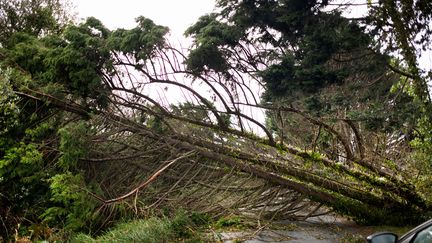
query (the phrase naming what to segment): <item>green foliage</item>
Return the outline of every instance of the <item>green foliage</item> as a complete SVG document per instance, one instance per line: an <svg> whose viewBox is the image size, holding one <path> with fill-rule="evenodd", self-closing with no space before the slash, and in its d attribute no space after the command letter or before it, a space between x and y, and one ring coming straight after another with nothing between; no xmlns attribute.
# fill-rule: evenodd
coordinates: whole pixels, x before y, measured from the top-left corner
<svg viewBox="0 0 432 243"><path fill-rule="evenodd" d="M98 20L94 18L89 18L78 26L70 25L59 35L49 35L42 38L38 38L27 33L18 32L13 34L9 39L9 45L6 51L8 57L5 62L9 65L17 65L31 74L33 81L32 86L41 87L54 84L60 84L77 98L90 99L87 103L102 107L106 106L109 91L105 84L102 74L113 75L113 61L111 57L112 52L118 51L135 57L137 61L152 58L156 50L162 48L165 43L164 35L168 32L167 28L155 24L150 20L143 17L137 18L138 27L131 30L125 30L121 29L111 32Z"/></svg>
<svg viewBox="0 0 432 243"><path fill-rule="evenodd" d="M0 189L1 193L0 202L0 217L7 220L5 230L11 234L13 228L20 224L22 230L25 230L29 221L38 222L37 216L41 214L47 205L49 196L49 186L47 181L53 171L52 162L53 153L48 153L44 148L43 141L49 138L56 126L55 123L56 118L50 116L53 114L41 109L37 112L33 112L34 107L38 107L37 102L27 101L21 97L20 98L11 90L15 88L11 81L14 81L22 77L17 76L13 69L6 69L8 72L2 72L1 79L1 100L0 104L2 115L0 119L2 124L2 129L0 133ZM20 222L25 217L28 222Z"/></svg>
<svg viewBox="0 0 432 243"><path fill-rule="evenodd" d="M290 81L295 77L294 69L294 65L295 59L291 56L285 56L279 64L272 65L262 73L263 80L266 80L266 86L269 91L271 89L272 95L279 96L286 95L287 90L294 89L294 84L290 85ZM270 95L266 95L270 99Z"/></svg>
<svg viewBox="0 0 432 243"><path fill-rule="evenodd" d="M172 232L170 229L170 223L166 220L162 220L155 218L151 218L147 220L138 220L127 223L121 224L105 234L94 239L87 235L81 234L74 237L70 242L166 242L172 238Z"/></svg>
<svg viewBox="0 0 432 243"><path fill-rule="evenodd" d="M10 202L21 203L13 206L17 206L20 208L24 208L33 202L34 193L43 194L44 188L43 184L40 183L40 179L45 177L43 170L43 165L42 154L38 150L38 146L35 144L26 144L21 142L6 149L3 156L0 159L0 186L3 196Z"/></svg>
<svg viewBox="0 0 432 243"><path fill-rule="evenodd" d="M416 176L417 184L417 188L424 194L427 199L432 200L432 181L430 176L430 172L432 169L432 125L430 121L425 114L418 122L415 139L412 140L410 144L415 150L412 154L411 159L415 169L417 170Z"/></svg>
<svg viewBox="0 0 432 243"><path fill-rule="evenodd" d="M8 50L9 62L17 64L32 75L32 80L31 87L36 87L40 88L46 85L55 83L63 85L71 93L84 98L89 97L96 99L102 106L104 103L104 87L101 79L99 75L102 68L103 57L94 53L98 47L93 46L83 40L87 36L79 35L80 38L72 39L73 32L78 32L79 30L69 27L66 41L58 38L50 37L40 40L24 34L16 34L16 43ZM92 40L89 36L87 42Z"/></svg>
<svg viewBox="0 0 432 243"><path fill-rule="evenodd" d="M176 235L176 237L184 238L188 238L192 237L192 232L187 228L192 225L193 221L188 216L185 211L178 211L170 223L170 228L172 232Z"/></svg>
<svg viewBox="0 0 432 243"><path fill-rule="evenodd" d="M39 150L39 145L33 143L15 142L8 137L0 135L0 216L4 223L0 235L7 233L12 234L12 229L21 223L22 217L26 217L29 220L34 220L37 215L43 211L44 201L48 196L49 189L47 183L43 181L49 177L49 172L45 170L45 165L43 159L43 155ZM25 222L21 224L23 229L29 224Z"/></svg>
<svg viewBox="0 0 432 243"><path fill-rule="evenodd" d="M228 64L227 64L223 54L219 50L218 48L212 45L204 44L198 48L191 51L186 62L188 69L196 73L200 73L208 69L213 70L217 72L223 72L227 70ZM213 57L210 60L209 57Z"/></svg>
<svg viewBox="0 0 432 243"><path fill-rule="evenodd" d="M35 75L39 73L43 67L43 61L46 57L46 50L42 43L35 37L28 34L19 32L13 35L10 41L10 48L7 50L10 57L12 63L16 63L22 68L31 74Z"/></svg>
<svg viewBox="0 0 432 243"><path fill-rule="evenodd" d="M35 168L40 168L42 160L42 154L37 150L37 146L34 144L28 144L20 143L19 146L7 150L4 156L0 162L0 170L1 168L0 176L4 177L6 175L14 177L23 177L27 181L31 181L31 177L27 177L23 175L30 174Z"/></svg>
<svg viewBox="0 0 432 243"><path fill-rule="evenodd" d="M88 126L84 121L82 121L75 123L71 123L64 127L58 130L60 137L60 144L59 148L62 153L61 157L59 159L59 164L63 169L68 170L76 170L79 160L84 157L88 152L88 137L91 132L91 130Z"/></svg>
<svg viewBox="0 0 432 243"><path fill-rule="evenodd" d="M196 212L192 212L190 216L190 218L193 224L199 226L204 226L209 224L211 220L211 218L208 214Z"/></svg>
<svg viewBox="0 0 432 243"><path fill-rule="evenodd" d="M231 46L235 46L241 37L241 29L238 27L230 25L217 21L217 15L213 14L209 14L201 17L194 25L190 27L186 30L185 34L193 36L196 45L204 45L209 44L217 46L221 46L226 45Z"/></svg>
<svg viewBox="0 0 432 243"><path fill-rule="evenodd" d="M104 234L96 238L83 234L78 234L71 239L71 242L156 242L202 242L202 237L198 235L194 229L197 226L192 223L190 218L184 213L178 213L173 219L152 217L148 219L135 220L130 222L119 224Z"/></svg>
<svg viewBox="0 0 432 243"><path fill-rule="evenodd" d="M111 69L110 53L106 46L106 39L109 32L99 21L90 17L87 21L77 26L69 26L63 33L64 39L57 39L53 36L45 39L46 46L50 48L46 55L44 62L47 69L42 78L47 82L51 83L58 82L64 84L66 88L75 94L85 98L90 97L95 99L102 106L106 105L106 100L107 90L103 83L101 76L102 71Z"/></svg>
<svg viewBox="0 0 432 243"><path fill-rule="evenodd" d="M356 52L366 48L370 40L357 25L348 21L337 13L326 14L321 13L310 17L310 22L306 20L304 26L297 26L298 30L303 32L303 36L297 36L294 34L281 29L280 33L286 42L278 43L280 46L291 45L298 46L298 51L292 52L287 52L287 54L280 56L281 63L272 65L262 73L262 77L268 88L265 97L270 100L281 96L288 96L291 92L300 90L306 94L316 92L324 87L333 84L341 84L347 76L352 68L348 66L341 66L341 68L332 68L327 64L339 53ZM280 18L283 19L296 14L295 12L290 12L285 9Z"/></svg>
<svg viewBox="0 0 432 243"><path fill-rule="evenodd" d="M335 211L352 219L357 223L363 225L383 225L404 226L408 224L415 225L420 223L428 219L428 215L424 214L420 215L419 213L412 209L406 209L402 210L395 208L386 208L385 206L380 208L363 203L361 201L334 194L338 198L332 204L331 206ZM398 200L393 198L392 200Z"/></svg>
<svg viewBox="0 0 432 243"><path fill-rule="evenodd" d="M78 135L83 135L82 131L85 125L80 124L75 127L67 127L61 130L62 138L60 147L64 152L59 161L61 165L61 170L66 172L60 173L49 162L50 156L43 156L41 146L34 143L28 143L20 142L9 146L0 160L0 186L2 193L2 199L6 199L5 203L0 201L4 208L11 207L14 212L19 215L24 211L32 217L40 216L48 223L52 225L65 227L66 230L79 230L92 228L92 222L96 222L94 211L96 204L90 200L88 195L83 189L87 187L81 174L73 174L67 169L76 169L78 159L85 154L85 149L80 142L85 141ZM33 129L27 129L25 136L37 141L53 133L50 122L45 122Z"/></svg>
<svg viewBox="0 0 432 243"><path fill-rule="evenodd" d="M0 64L0 189L0 218L13 218L3 214L13 213L15 221L7 222L13 233L18 221L22 228L26 228L29 222L38 222L42 219L51 226L65 227L69 231L83 230L90 231L99 227L98 215L94 213L96 205L84 190L93 186L92 178L87 178L81 159L87 156L90 147L88 137L92 134L92 130L84 121L70 122L76 118L56 109L59 105L46 101L44 97L54 97L60 100L68 100L83 105L90 110L106 108L110 92L106 81L115 75L113 54L120 52L125 55L135 57L137 62L151 59L156 51L164 47L167 28L155 24L150 20L143 17L137 18L138 27L131 30L110 31L97 19L89 18L81 24L64 26L62 22L48 27L48 22L43 22L45 17L61 18L60 14L63 9L53 9L61 6L50 6L49 3L58 4L56 0L46 4L52 11L37 12L38 6L24 10L39 17L43 27L40 32L29 31L26 26L8 30L8 35L0 38L0 53L2 57ZM13 21L14 16L2 16L7 21ZM12 6L6 5L12 11L20 11L19 6L14 10ZM19 1L12 2L27 4L27 0ZM29 28L33 28L35 23L27 23ZM44 5L46 1L35 1ZM29 98L35 95L43 98ZM20 222L25 216L27 221ZM20 91L19 97L15 92Z"/></svg>
<svg viewBox="0 0 432 243"><path fill-rule="evenodd" d="M82 175L78 174L73 175L70 171L63 174L57 174L50 179L51 199L55 206L48 208L41 216L45 222L51 225L62 226L65 230L69 231L90 230L92 223L97 223L97 213L93 212L97 205L94 201L89 200L89 196L85 190L86 186Z"/></svg>
<svg viewBox="0 0 432 243"><path fill-rule="evenodd" d="M87 21L77 26L71 25L66 28L61 35L48 35L42 38L38 38L27 33L19 32L13 34L9 39L9 43L8 48L3 50L7 58L3 61L6 65L14 67L18 65L20 71L24 70L31 75L31 81L27 84L13 84L21 88L20 85L27 85L41 89L47 86L57 89L62 87L77 98L92 99L92 104L102 107L106 106L108 91L104 83L101 74L106 73L111 75L112 67L111 53L107 46L107 39L110 32L97 20L90 17ZM57 96L61 92L56 92Z"/></svg>
<svg viewBox="0 0 432 243"><path fill-rule="evenodd" d="M242 226L242 220L240 217L236 216L231 216L227 217L223 217L216 221L215 226L217 228L237 228Z"/></svg>
<svg viewBox="0 0 432 243"><path fill-rule="evenodd" d="M13 34L19 32L23 32L35 36L39 36L43 34L58 32L64 25L73 18L67 12L68 1L60 0L41 0L37 1L29 0L0 0L0 43L3 45L8 45L8 42Z"/></svg>
<svg viewBox="0 0 432 243"><path fill-rule="evenodd" d="M370 47L375 44L374 36L362 25L345 17L338 11L322 11L327 3L316 1L285 0L281 1L255 1L219 0L216 4L220 7L213 13L202 17L186 31L186 35L192 36L195 44L190 53L186 62L190 70L200 73L205 73L210 70L223 74L227 74L245 71L244 75L251 75L250 69L256 71L253 76L260 78L266 87L262 97L263 101L282 106L290 104L299 109L317 116L330 116L337 114L356 121L361 121L360 129L373 132L393 132L400 131L409 136L418 115L418 105L408 96L399 92L391 93L390 89L399 81L400 77L391 73L387 66L391 60L388 55L372 51ZM302 134L315 132L303 127L301 120L289 115L282 117L285 131L280 131L280 121L270 121L279 115L268 111L267 125L279 136L284 136L283 140L302 140L308 146L313 138L297 138ZM286 130L299 126L299 134ZM331 137L321 144L328 147ZM242 53L245 47L256 51ZM237 58L231 53L238 53L242 58ZM292 123L298 123L292 127L287 125Z"/></svg>
<svg viewBox="0 0 432 243"><path fill-rule="evenodd" d="M347 68L337 69L329 68L326 64L338 53L367 48L370 39L359 26L342 17L336 12L325 13L317 10L324 5L315 1L309 1L287 0L288 1L260 1L259 5L251 1L217 1L222 11L201 17L196 24L187 30L186 34L194 37L195 47L190 53L187 62L189 69L198 72L204 71L206 67L217 72L226 72L231 52L237 52L235 48L247 44L261 43L273 45L275 47L248 55L246 60L253 65L258 65L262 57L274 56L269 61L277 62L264 70L261 75L267 87L267 97L286 95L294 90L306 92L314 92L325 86L336 83L341 83L348 73ZM276 51L277 48L282 48L282 52Z"/></svg>
<svg viewBox="0 0 432 243"><path fill-rule="evenodd" d="M120 29L113 31L108 40L108 44L110 49L121 52L125 54L133 56L137 61L142 60L147 60L154 56L154 52L158 49L162 48L165 44L164 36L168 33L168 28L163 26L157 25L151 20L142 16L141 16L136 19L138 26L130 30Z"/></svg>
<svg viewBox="0 0 432 243"><path fill-rule="evenodd" d="M196 48L191 51L186 62L188 69L196 73L200 73L206 70L213 70L217 72L225 72L229 66L226 60L228 58L229 54L220 49L219 47L227 46L234 47L238 42L242 35L242 30L238 27L234 25L230 25L217 21L215 14L203 16L192 26L186 30L185 34L194 37L194 41Z"/></svg>
<svg viewBox="0 0 432 243"><path fill-rule="evenodd" d="M52 177L48 179L50 190L50 205L41 216L44 221L50 225L61 225L67 231L91 230L93 226L98 224L97 219L98 215L94 210L98 204L91 199L86 190L89 186L85 180L80 168L80 161L88 152L88 137L92 131L84 121L75 123L70 123L57 131L60 137L59 149L62 154L58 160L58 170L63 172L54 173Z"/></svg>
<svg viewBox="0 0 432 243"><path fill-rule="evenodd" d="M0 68L0 126L1 130L0 131L0 135L8 132L12 128L18 126L18 118L20 110L17 104L19 99L14 93L10 81L9 82L10 70L8 69L4 70Z"/></svg>

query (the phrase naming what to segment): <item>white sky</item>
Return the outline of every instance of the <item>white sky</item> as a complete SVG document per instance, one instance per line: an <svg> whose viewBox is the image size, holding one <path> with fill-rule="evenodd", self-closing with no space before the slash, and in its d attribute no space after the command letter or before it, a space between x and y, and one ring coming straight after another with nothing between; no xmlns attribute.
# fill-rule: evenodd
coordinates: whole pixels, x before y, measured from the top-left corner
<svg viewBox="0 0 432 243"><path fill-rule="evenodd" d="M71 0L75 6L79 18L85 18L91 16L98 18L104 25L110 29L121 28L131 28L136 26L135 18L141 15L152 20L157 24L169 27L173 36L181 39L184 32L189 26L196 22L200 16L209 13L213 10L215 4L215 0L124 0L120 1L108 0Z"/></svg>

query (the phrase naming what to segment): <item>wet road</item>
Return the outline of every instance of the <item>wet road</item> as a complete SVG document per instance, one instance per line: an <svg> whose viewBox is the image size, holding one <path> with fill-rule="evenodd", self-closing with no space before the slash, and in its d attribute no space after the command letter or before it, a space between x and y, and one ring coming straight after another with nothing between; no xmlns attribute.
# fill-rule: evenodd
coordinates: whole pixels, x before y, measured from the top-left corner
<svg viewBox="0 0 432 243"><path fill-rule="evenodd" d="M306 221L297 222L289 221L282 222L281 227L278 227L278 230L269 230L241 232L228 232L218 233L217 238L222 242L228 243L233 242L261 243L266 242L309 243L329 243L340 242L344 237L361 234L367 234L367 227L358 226L354 222L341 218L330 216L326 216L320 218L310 219ZM284 225L287 225L286 229L284 229Z"/></svg>

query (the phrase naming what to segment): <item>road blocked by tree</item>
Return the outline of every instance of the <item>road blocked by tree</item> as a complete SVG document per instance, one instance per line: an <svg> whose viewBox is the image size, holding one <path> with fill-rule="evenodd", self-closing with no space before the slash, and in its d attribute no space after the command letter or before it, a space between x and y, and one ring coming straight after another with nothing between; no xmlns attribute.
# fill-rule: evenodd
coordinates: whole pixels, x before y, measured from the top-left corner
<svg viewBox="0 0 432 243"><path fill-rule="evenodd" d="M307 218L333 211L363 223L403 224L419 222L430 213L430 191L423 185L429 185L430 138L429 99L423 83L428 81L412 60L412 52L402 39L408 37L397 32L394 37L399 43L385 51L381 46L389 43L379 39L371 29L386 31L378 22L388 3L370 3L372 10L366 19L350 19L342 15L343 5L335 10L326 10L327 3L312 1L234 1L218 1L218 11L203 17L186 32L195 39L194 46L185 51L170 44L166 37L168 29L144 17L138 17L136 28L109 30L97 19L91 17L82 23L59 26L46 25L47 31L29 32L27 27L11 29L7 39L1 40L0 91L8 99L1 99L0 164L1 211L2 235L9 238L21 222L37 222L50 226L59 224L68 231L98 232L119 219L138 217L182 207L207 213L217 217L229 212L267 219ZM411 6L421 12L418 24L430 17L430 4L417 1ZM250 107L266 112L266 122L255 119ZM172 90L177 93L181 102L170 102ZM398 4L391 11L406 11L406 4ZM398 48L404 55L391 57L391 51ZM251 126L260 129L261 133L253 133Z"/></svg>

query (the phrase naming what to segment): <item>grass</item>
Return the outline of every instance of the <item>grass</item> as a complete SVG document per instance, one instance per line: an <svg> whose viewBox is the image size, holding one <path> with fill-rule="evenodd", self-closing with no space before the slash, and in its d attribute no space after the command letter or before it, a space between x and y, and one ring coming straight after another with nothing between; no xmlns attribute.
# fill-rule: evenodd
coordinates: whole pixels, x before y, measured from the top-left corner
<svg viewBox="0 0 432 243"><path fill-rule="evenodd" d="M204 241L198 233L192 228L197 227L192 220L184 213L180 213L172 219L164 218L158 218L154 217L143 220L136 220L120 224L116 226L104 234L95 238L85 234L78 234L71 239L71 242L75 243L82 242L89 243L96 242L100 243L105 242L150 242L154 243L163 242L202 242Z"/></svg>
<svg viewBox="0 0 432 243"><path fill-rule="evenodd" d="M219 229L224 228L240 228L242 225L242 221L240 217L223 217L216 221L214 225L214 226Z"/></svg>
<svg viewBox="0 0 432 243"><path fill-rule="evenodd" d="M170 224L166 219L162 219L151 218L147 220L138 220L125 223L119 225L105 234L94 239L90 236L84 234L80 234L75 237L72 242L135 242L165 242L173 237L173 233L170 228Z"/></svg>

